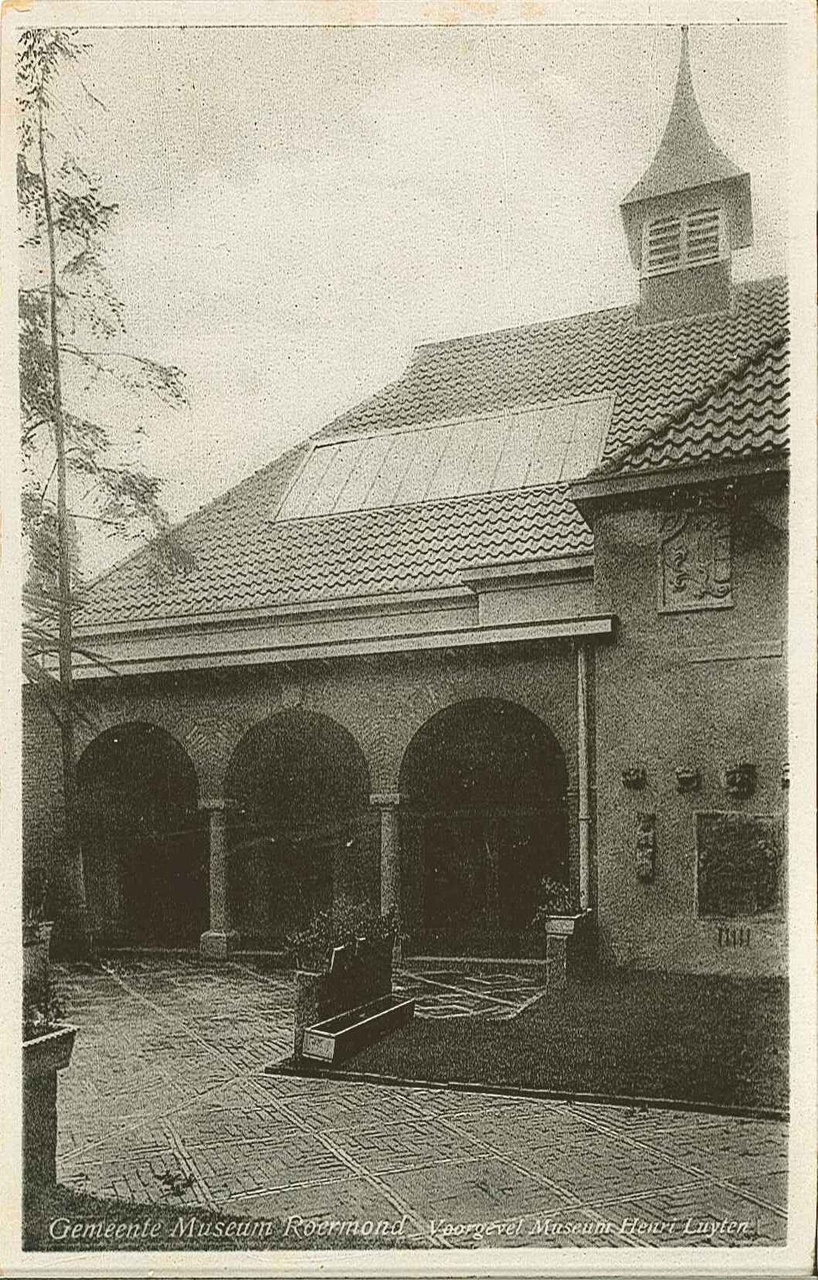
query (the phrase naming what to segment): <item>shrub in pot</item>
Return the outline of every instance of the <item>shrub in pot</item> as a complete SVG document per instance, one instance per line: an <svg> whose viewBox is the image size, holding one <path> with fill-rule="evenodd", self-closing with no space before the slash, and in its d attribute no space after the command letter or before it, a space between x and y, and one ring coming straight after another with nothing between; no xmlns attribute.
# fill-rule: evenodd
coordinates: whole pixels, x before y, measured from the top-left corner
<svg viewBox="0 0 818 1280"><path fill-rule="evenodd" d="M589 926L591 913L577 904L568 884L548 877L541 882L538 894L538 905L528 931L539 955L543 956L549 964L549 978L563 983L569 970L575 971L589 967L592 959L592 941Z"/></svg>

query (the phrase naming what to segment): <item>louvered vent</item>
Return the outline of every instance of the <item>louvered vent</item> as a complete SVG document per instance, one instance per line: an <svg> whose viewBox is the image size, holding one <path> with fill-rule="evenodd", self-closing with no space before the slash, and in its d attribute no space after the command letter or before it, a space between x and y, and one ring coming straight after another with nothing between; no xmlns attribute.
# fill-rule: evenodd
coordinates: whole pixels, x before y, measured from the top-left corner
<svg viewBox="0 0 818 1280"><path fill-rule="evenodd" d="M687 260L690 265L718 260L720 253L720 212L718 208L712 208L691 213L687 219Z"/></svg>
<svg viewBox="0 0 818 1280"><path fill-rule="evenodd" d="M644 261L644 275L653 275L676 269L682 265L682 226L680 218L666 218L648 223L646 249Z"/></svg>
<svg viewBox="0 0 818 1280"><path fill-rule="evenodd" d="M646 224L643 256L642 275L648 277L718 261L722 255L721 210L717 207L695 211L683 217L668 217L654 220Z"/></svg>

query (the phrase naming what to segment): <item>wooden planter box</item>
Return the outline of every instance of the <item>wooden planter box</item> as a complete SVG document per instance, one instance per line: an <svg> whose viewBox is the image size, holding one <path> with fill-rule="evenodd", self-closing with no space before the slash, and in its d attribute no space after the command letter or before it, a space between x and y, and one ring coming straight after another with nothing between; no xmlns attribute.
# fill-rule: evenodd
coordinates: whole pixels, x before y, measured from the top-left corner
<svg viewBox="0 0 818 1280"><path fill-rule="evenodd" d="M394 996L390 994L308 1028L304 1030L302 1053L304 1058L335 1064L407 1024L414 1015L415 1001Z"/></svg>
<svg viewBox="0 0 818 1280"><path fill-rule="evenodd" d="M392 995L392 959L394 939L390 938L376 944L360 942L355 949L335 948L328 973L297 970L295 978L295 1022L293 1056L297 1060L303 1056L305 1031L309 1028L360 1009L366 1005Z"/></svg>
<svg viewBox="0 0 818 1280"><path fill-rule="evenodd" d="M67 1025L23 1043L23 1164L26 1187L53 1185L56 1181L57 1109L57 1074L69 1065L78 1028Z"/></svg>

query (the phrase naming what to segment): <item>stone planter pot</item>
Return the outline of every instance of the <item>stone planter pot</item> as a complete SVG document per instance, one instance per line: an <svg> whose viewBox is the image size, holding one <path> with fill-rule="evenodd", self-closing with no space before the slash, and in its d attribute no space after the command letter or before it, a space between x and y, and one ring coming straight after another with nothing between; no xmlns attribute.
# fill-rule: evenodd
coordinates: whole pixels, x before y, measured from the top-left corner
<svg viewBox="0 0 818 1280"><path fill-rule="evenodd" d="M588 971L592 964L593 945L591 924L592 914L589 910L574 913L549 916L544 923L547 984L558 987L564 986L570 976L577 976Z"/></svg>
<svg viewBox="0 0 818 1280"><path fill-rule="evenodd" d="M544 924L546 935L551 935L563 937L573 936L580 921L584 919L586 912L580 912L572 914L558 915L549 916Z"/></svg>
<svg viewBox="0 0 818 1280"><path fill-rule="evenodd" d="M53 921L23 924L23 979L24 993L32 993L46 988L49 980L50 966L50 950Z"/></svg>
<svg viewBox="0 0 818 1280"><path fill-rule="evenodd" d="M77 1027L66 1025L23 1043L23 1168L26 1188L53 1185L56 1181L57 1104L57 1074L70 1064Z"/></svg>

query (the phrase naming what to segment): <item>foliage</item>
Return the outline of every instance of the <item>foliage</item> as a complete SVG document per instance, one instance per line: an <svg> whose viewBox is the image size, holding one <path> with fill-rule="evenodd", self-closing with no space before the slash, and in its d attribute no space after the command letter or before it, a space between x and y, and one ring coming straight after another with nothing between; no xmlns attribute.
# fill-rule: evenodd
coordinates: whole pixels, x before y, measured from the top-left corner
<svg viewBox="0 0 818 1280"><path fill-rule="evenodd" d="M317 912L305 927L288 936L285 943L285 953L299 966L316 972L328 969L334 948L344 946L354 948L362 939L373 945L395 939L398 929L394 911L383 915L369 903L354 902L340 898L331 909Z"/></svg>
<svg viewBox="0 0 818 1280"><path fill-rule="evenodd" d="M57 651L60 639L58 570L60 535L55 487L57 431L64 436L72 608L81 603L78 521L90 521L107 535L152 538L155 572L175 572L190 567L190 559L171 531L160 501L160 482L137 463L132 448L145 433L140 399L145 393L177 408L186 402L181 371L124 348L124 309L105 272L104 244L117 216L117 205L105 197L100 182L64 145L65 126L55 133L55 122L76 123L63 99L71 81L87 93L80 74L86 48L71 29L26 29L20 33L18 52L19 141L17 179L21 253L19 304L19 363L23 473L22 520L29 564L25 594L24 673L57 716L65 712L46 667L47 656Z"/></svg>
<svg viewBox="0 0 818 1280"><path fill-rule="evenodd" d="M532 923L535 926L545 923L551 916L570 915L577 913L577 907L570 888L567 884L550 877L545 877L540 884L538 894L538 905Z"/></svg>
<svg viewBox="0 0 818 1280"><path fill-rule="evenodd" d="M48 980L36 990L26 994L23 1006L23 1041L29 1041L61 1029L65 1024L65 1011L59 999L53 991Z"/></svg>

